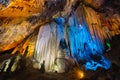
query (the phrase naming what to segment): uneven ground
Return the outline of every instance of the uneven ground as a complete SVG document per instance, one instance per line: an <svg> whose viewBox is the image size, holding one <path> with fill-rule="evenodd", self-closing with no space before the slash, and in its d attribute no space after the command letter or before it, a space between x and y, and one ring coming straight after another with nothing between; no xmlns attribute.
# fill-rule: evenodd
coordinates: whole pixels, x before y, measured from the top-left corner
<svg viewBox="0 0 120 80"><path fill-rule="evenodd" d="M111 68L108 70L104 70L100 68L96 71L95 72L93 71L86 71L85 74L85 78L81 80L84 80L120 80L120 35L118 36L116 36L112 39L111 44L112 48L111 51L104 55L109 58L112 64ZM59 74L55 73L42 73L38 70L37 70L30 68L24 68L18 71L19 72L12 73L8 74L10 73L0 73L0 80L80 80L80 79L77 78L75 73L72 69L70 72L66 73ZM9 55L0 55L0 62L5 58L9 57L7 56Z"/></svg>

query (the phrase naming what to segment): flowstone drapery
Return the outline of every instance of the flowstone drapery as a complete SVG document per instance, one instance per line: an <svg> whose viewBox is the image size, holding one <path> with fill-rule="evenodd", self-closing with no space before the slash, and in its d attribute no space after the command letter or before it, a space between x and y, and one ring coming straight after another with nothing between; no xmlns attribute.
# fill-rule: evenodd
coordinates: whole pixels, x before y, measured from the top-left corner
<svg viewBox="0 0 120 80"><path fill-rule="evenodd" d="M109 49L108 48L109 51L111 47L109 42L112 37L112 36L120 34L119 26L120 20L116 17L120 17L119 15L115 15L111 17L106 17L100 13L96 11L89 6L91 6L96 9L98 9L103 2L103 0L101 0L102 2L97 6L98 3L91 3L92 1L85 0L85 2L81 0L26 0L0 0L0 9L1 7L0 14L0 51L1 53L7 50L13 49L11 52L13 56L8 59L4 60L0 65L1 72L14 71L19 67L19 63L25 58L25 59L30 58L30 61L32 61L31 65L35 68L40 69L44 69L45 72L65 72L69 69L74 65L80 68L79 65L85 66L86 71L87 70L95 70L99 67L101 67L105 69L109 69L111 64L109 60L103 56L107 46ZM27 67L26 63L25 66ZM86 5L89 4L91 5ZM104 20L102 19L105 18Z"/></svg>

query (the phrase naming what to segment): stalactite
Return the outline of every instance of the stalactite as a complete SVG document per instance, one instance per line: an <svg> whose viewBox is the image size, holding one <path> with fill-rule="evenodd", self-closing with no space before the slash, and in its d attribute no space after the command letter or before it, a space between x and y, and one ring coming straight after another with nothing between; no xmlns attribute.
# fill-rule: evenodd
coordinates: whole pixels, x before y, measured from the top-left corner
<svg viewBox="0 0 120 80"><path fill-rule="evenodd" d="M105 47L107 46L111 48L109 41L113 36L118 35L120 34L120 26L119 21L120 23L119 15L115 14L110 14L110 15L106 17L106 15L102 15L102 13L97 12L94 10L100 8L103 3L103 0L100 0L99 6L98 3L93 3L92 0L88 1L88 0L83 1L81 0L63 0L65 1L59 0L45 0L47 1L41 0L14 0L16 1L10 0L10 2L6 2L2 0L0 0L0 9L1 7L0 14L0 52L2 52L10 49L15 48L12 52L12 54L14 54L18 55L18 59L13 57L4 61L3 62L0 66L0 68L3 72L8 70L9 71L15 71L16 68L20 59L28 57L31 58L33 67L41 70L41 72L59 72L61 73L67 71L71 66L77 64L82 62L80 61L84 61L83 67L84 65L87 71L88 70L95 70L99 67L101 67L105 69L109 69L111 64L109 60L106 58L104 56ZM88 4L92 6L93 7L87 6L89 5L86 6L85 2ZM20 54L15 54L18 52ZM16 62L15 64L12 62ZM91 8L94 7L95 9ZM5 5L4 7L2 6Z"/></svg>
<svg viewBox="0 0 120 80"><path fill-rule="evenodd" d="M41 68L41 63L42 65L44 61L45 69L45 71L48 72L55 72L55 71L59 72L63 72L67 69L68 65L65 65L69 63L65 61L66 57L68 57L69 52L66 46L64 40L65 42L64 37L64 27L63 29L64 23L64 19L62 18L58 18L60 19L55 19L56 23L54 22L52 22L43 26L40 28L37 40L35 51L34 57L37 62L36 63L34 66L34 67L39 68Z"/></svg>
<svg viewBox="0 0 120 80"><path fill-rule="evenodd" d="M73 15L69 18L68 23L67 33L68 37L68 41L70 45L70 50L72 55L76 62L80 62L78 61L83 60L86 62L85 65L86 69L96 70L98 67L102 67L106 69L108 69L110 67L110 63L109 60L107 60L103 55L104 47L103 43L102 46L98 38L98 35L96 35L94 40L93 40L89 30L88 29L86 25L81 25L79 24L77 19L75 15ZM99 57L101 58L98 61L98 62L93 58L94 56ZM97 34L96 32L95 34Z"/></svg>

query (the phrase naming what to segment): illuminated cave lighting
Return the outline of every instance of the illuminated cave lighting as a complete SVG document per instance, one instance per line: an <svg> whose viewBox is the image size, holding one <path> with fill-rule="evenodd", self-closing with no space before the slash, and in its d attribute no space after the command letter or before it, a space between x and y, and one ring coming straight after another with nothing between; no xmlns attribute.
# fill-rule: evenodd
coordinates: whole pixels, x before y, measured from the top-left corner
<svg viewBox="0 0 120 80"><path fill-rule="evenodd" d="M99 39L96 32L95 33L95 39L93 40L91 35L90 34L89 30L87 30L87 26L85 25L79 25L76 17L74 16L76 15L74 15L70 17L68 22L68 26L70 27L67 28L68 42L69 40L70 50L72 54L72 55L76 61L77 62L81 61L79 60L83 60L87 63L84 64L86 68L86 70L95 70L99 67L101 67L105 69L109 69L110 67L110 61L106 59L103 55L104 47L104 45Z"/></svg>
<svg viewBox="0 0 120 80"><path fill-rule="evenodd" d="M78 79L83 79L85 76L84 72L78 69L77 68L76 73Z"/></svg>
<svg viewBox="0 0 120 80"><path fill-rule="evenodd" d="M76 16L75 15L71 15L73 16L70 16L67 23L66 22L65 24L67 24L66 29L65 28L64 22L64 18L56 18L54 22L49 23L41 27L40 28L36 45L36 49L35 58L37 60L38 64L37 68L41 68L41 63L42 65L44 61L45 71L48 72L56 72L54 71L60 72L64 72L68 67L72 65L66 65L69 64L65 61L66 57L72 56L77 63L79 63L81 59L82 60L86 62L83 65L85 66L86 70L94 70L94 71L99 67L101 67L105 69L109 69L110 67L110 61L103 56L104 46L104 45L97 35L97 31L94 31L94 40L92 37L89 30L88 29L86 25L81 25L79 24ZM65 35L67 36L64 36Z"/></svg>
<svg viewBox="0 0 120 80"><path fill-rule="evenodd" d="M109 42L106 42L106 44L110 49L111 46Z"/></svg>
<svg viewBox="0 0 120 80"><path fill-rule="evenodd" d="M35 50L36 52L34 56L35 60L36 58L37 64L33 66L36 68L39 68L40 69L44 63L45 71L48 72L57 72L61 73L62 72L66 72L64 71L68 68L67 61L65 59L67 56L69 52L65 44L64 37L64 28L63 26L64 20L63 18L62 18L55 19L55 22L52 22L42 26L40 28L37 41L36 46L36 50Z"/></svg>

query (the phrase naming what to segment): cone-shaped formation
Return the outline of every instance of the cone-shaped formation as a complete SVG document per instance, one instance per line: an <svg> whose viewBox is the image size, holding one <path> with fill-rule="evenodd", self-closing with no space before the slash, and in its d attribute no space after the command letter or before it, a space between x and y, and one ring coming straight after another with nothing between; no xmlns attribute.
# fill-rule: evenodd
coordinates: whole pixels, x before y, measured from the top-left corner
<svg viewBox="0 0 120 80"><path fill-rule="evenodd" d="M81 61L81 60L85 61L85 65L86 69L96 70L98 67L102 67L106 69L109 69L110 67L110 62L103 56L104 44L101 43L103 42L100 42L97 35L96 34L98 33L95 33L95 39L93 40L89 30L88 31L88 27L85 25L80 25L76 16L74 15L76 14L72 14L69 18L67 23L64 23L64 18L61 18L55 19L56 23L52 22L52 23L47 24L40 28L36 45L35 55L34 57L37 61L38 63L34 66L36 66L39 68L41 67L41 63L42 65L44 61L45 63L45 69L47 72L52 71L65 71L65 67L68 68L67 64L66 66L64 65L68 63L62 60L65 59L69 56L72 56L77 63ZM64 29L65 28L63 24L66 24L68 28ZM55 61L59 60L59 66L57 62ZM68 44L68 48L67 46L66 44ZM54 69L58 68L57 69L57 70ZM56 62L56 66L55 64ZM61 65L61 69L60 67Z"/></svg>
<svg viewBox="0 0 120 80"><path fill-rule="evenodd" d="M78 64L82 64L85 66L86 70L95 70L99 67L101 67L105 69L109 69L111 64L109 60L105 58L103 53L106 49L107 46L110 50L110 46L111 48L109 41L110 40L112 36L120 34L119 25L120 19L116 17L120 17L119 15L115 15L111 17L105 17L105 15L98 13L93 9L87 6L79 4L76 4L79 6L74 8L74 0L64 0L63 2L60 0L45 0L47 1L41 0L31 0L30 2L26 0L25 1L21 0L16 0L12 2L12 0L0 0L0 5L2 5L0 12L0 38L1 36L0 43L0 52L11 49L11 48L15 48L12 53L13 54L14 54L18 51L22 56L16 56L4 61L0 66L1 71L14 71L17 67L19 64L19 60L26 57L26 56L31 58L33 62L33 67L42 70L42 72L63 72L68 71L69 67L70 69L72 65ZM98 6L93 4L90 4L94 7L97 6L98 9L101 6L103 2L101 2ZM7 16L7 12L11 13ZM8 65L12 66L8 69L6 69L10 66ZM103 21L103 15L105 18ZM40 2L38 3L38 5L36 1ZM18 2L20 4L17 6ZM30 11L28 11L32 9L34 10ZM87 1L89 4L88 0L85 1Z"/></svg>
<svg viewBox="0 0 120 80"><path fill-rule="evenodd" d="M56 19L56 23L54 22L52 22L41 27L38 34L38 37L35 50L35 55L34 57L37 61L36 65L33 66L40 68L41 68L42 65L40 64L44 64L45 66L45 71L48 72L53 72L57 71L60 72L64 72L64 70L67 66L66 64L68 63L64 60L69 56L67 56L69 52L67 52L67 48L64 41L64 29L63 27L64 19L60 18L58 19ZM38 64L40 66L35 66ZM59 24L56 24L57 23Z"/></svg>

